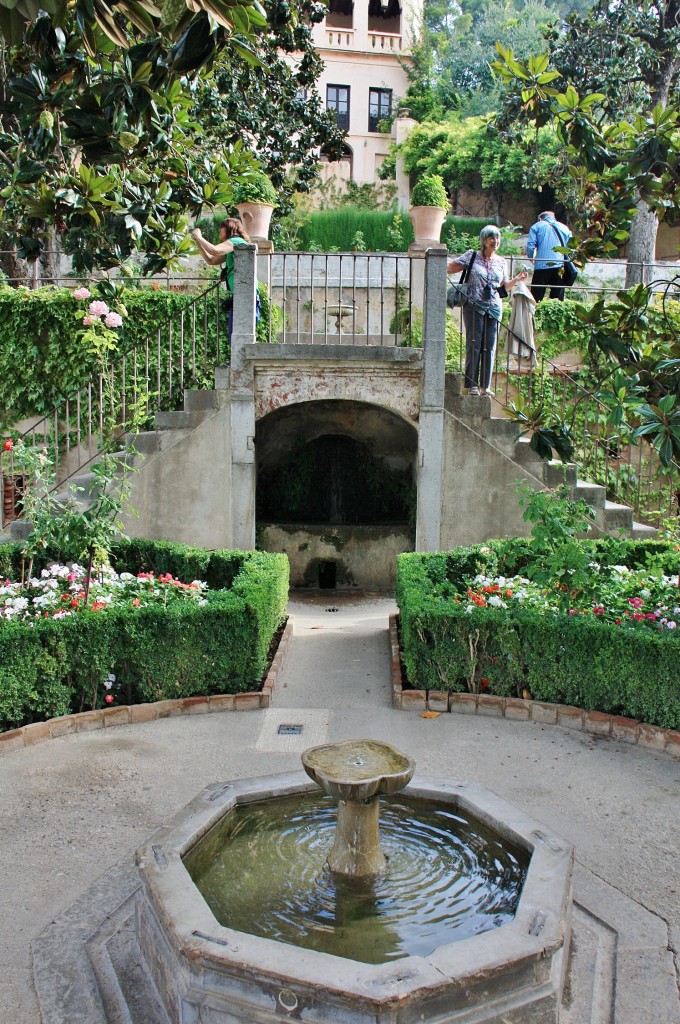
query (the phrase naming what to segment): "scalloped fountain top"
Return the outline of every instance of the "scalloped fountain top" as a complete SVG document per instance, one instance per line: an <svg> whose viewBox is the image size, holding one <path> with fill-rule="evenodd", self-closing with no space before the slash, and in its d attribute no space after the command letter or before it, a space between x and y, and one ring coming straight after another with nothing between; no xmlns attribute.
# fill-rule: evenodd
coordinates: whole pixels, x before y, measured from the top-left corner
<svg viewBox="0 0 680 1024"><path fill-rule="evenodd" d="M404 788L412 778L415 768L415 761L385 742L363 739L317 746L303 751L302 762L307 774L329 795L341 799L359 801L369 799L381 793L392 794Z"/></svg>
<svg viewBox="0 0 680 1024"><path fill-rule="evenodd" d="M366 878L382 874L386 867L386 859L380 844L379 829L379 794L397 793L409 783L415 769L415 761L390 745L379 741L363 739L317 746L304 751L301 759L306 772L328 795L338 799L338 814L334 844L327 861L329 868L336 874L358 878Z"/></svg>

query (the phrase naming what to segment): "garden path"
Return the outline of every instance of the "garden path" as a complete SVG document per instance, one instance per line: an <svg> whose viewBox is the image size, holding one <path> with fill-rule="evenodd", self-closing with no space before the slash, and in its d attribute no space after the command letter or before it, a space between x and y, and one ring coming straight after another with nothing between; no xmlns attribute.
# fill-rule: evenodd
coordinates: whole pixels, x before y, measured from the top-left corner
<svg viewBox="0 0 680 1024"><path fill-rule="evenodd" d="M635 997L615 1020L635 1024L680 1024L680 1002L669 950L680 950L680 886L678 879L680 764L666 756L570 730L530 723L451 714L429 719L390 708L390 652L386 621L393 602L381 597L327 595L294 596L290 606L297 623L294 638L270 710L191 716L75 734L3 754L0 763L0 1021L7 1024L38 1024L41 1020L32 981L31 942L79 898L132 862L133 851L211 782L299 769L299 751L316 743L366 737L390 742L416 759L419 773L437 777L474 780L502 796L576 845L576 898L598 886L608 894L609 906L624 902L634 929L643 918L663 940L655 950L664 985L660 992L658 970L653 987L641 970L640 950L632 949L627 962ZM597 1024L608 1017L584 1018L576 1008L565 1024ZM302 735L279 735L277 723L304 724Z"/></svg>

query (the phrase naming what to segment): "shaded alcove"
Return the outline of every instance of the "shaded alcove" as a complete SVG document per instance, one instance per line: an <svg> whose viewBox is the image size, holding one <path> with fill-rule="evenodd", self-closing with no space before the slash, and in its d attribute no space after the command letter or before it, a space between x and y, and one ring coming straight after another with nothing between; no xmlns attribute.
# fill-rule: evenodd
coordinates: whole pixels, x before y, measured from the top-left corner
<svg viewBox="0 0 680 1024"><path fill-rule="evenodd" d="M413 549L415 532L417 431L414 425L391 411L367 403L345 400L325 400L295 404L263 416L256 427L258 544L265 549L285 552L291 563L292 586L390 588L394 581L394 565L397 552Z"/></svg>

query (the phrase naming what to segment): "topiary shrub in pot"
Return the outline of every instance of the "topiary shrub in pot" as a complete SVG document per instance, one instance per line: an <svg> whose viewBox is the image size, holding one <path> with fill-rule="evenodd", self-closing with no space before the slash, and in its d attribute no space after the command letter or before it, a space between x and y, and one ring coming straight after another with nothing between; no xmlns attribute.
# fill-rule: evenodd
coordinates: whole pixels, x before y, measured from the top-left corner
<svg viewBox="0 0 680 1024"><path fill-rule="evenodd" d="M412 206L409 212L409 216L413 224L416 244L420 245L438 243L445 216L450 206L448 195L440 175L425 175L417 181L412 190L411 197Z"/></svg>
<svg viewBox="0 0 680 1024"><path fill-rule="evenodd" d="M262 172L256 172L245 181L237 186L234 191L234 202L248 234L255 241L268 239L271 217L277 202L277 194L269 178Z"/></svg>

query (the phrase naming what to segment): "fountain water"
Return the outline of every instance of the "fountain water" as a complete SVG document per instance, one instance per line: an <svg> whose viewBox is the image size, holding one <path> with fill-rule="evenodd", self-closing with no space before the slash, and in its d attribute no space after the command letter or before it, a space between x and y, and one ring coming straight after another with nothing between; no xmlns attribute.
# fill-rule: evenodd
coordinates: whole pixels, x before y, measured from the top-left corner
<svg viewBox="0 0 680 1024"><path fill-rule="evenodd" d="M303 754L303 766L313 782L300 772L213 786L137 854L143 884L137 910L137 938L171 1024L263 1024L287 1016L320 1024L412 1021L554 1024L557 1020L569 937L572 849L480 786L412 779L414 761L386 744L365 740L313 748ZM337 831L333 839L331 799L338 802ZM383 853L378 834L378 816L383 818Z"/></svg>

